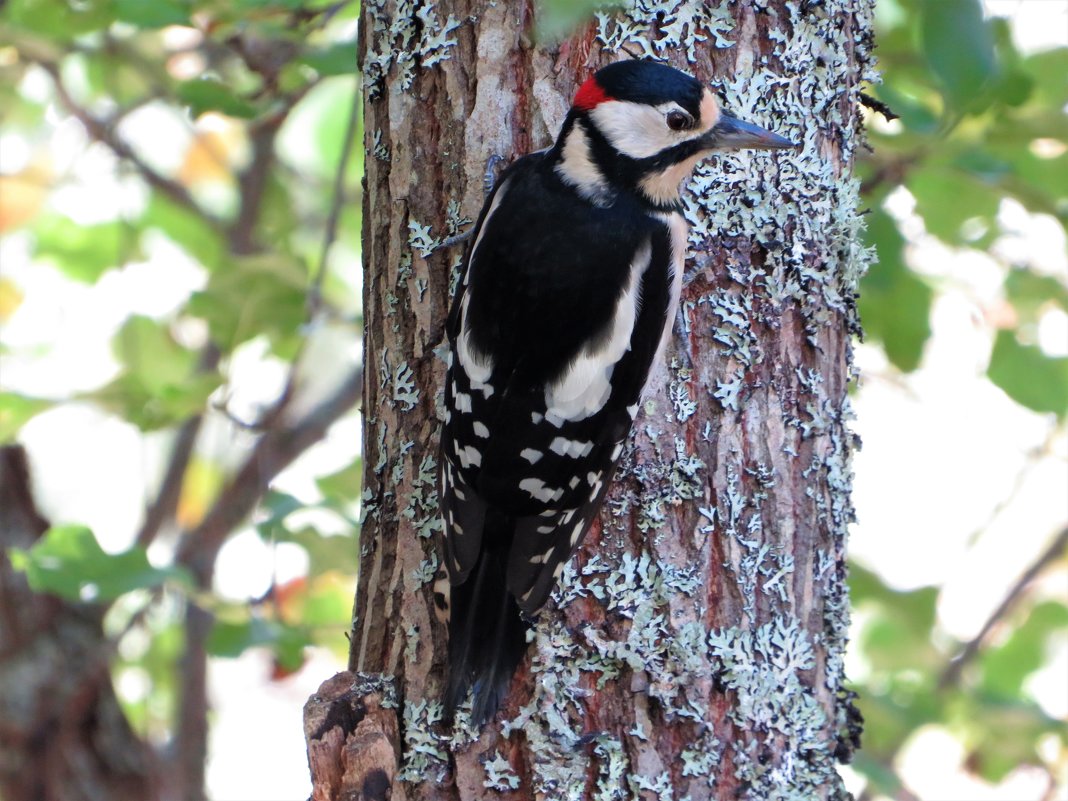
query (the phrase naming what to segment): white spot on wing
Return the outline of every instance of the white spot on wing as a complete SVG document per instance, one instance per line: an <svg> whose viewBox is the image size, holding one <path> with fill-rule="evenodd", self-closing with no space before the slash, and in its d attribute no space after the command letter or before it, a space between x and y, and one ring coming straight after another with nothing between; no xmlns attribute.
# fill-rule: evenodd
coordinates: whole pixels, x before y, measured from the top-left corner
<svg viewBox="0 0 1068 801"><path fill-rule="evenodd" d="M466 393L454 393L454 404L457 411L464 413L470 413L472 408L471 403L471 396Z"/></svg>
<svg viewBox="0 0 1068 801"><path fill-rule="evenodd" d="M579 458L587 456L593 450L593 441L584 441L571 440L564 437L555 437L548 448L555 453L562 456L569 456L573 458Z"/></svg>
<svg viewBox="0 0 1068 801"><path fill-rule="evenodd" d="M470 334L467 324L467 314L470 298L470 294L465 294L461 302L460 333L457 340L457 355L460 366L470 378L473 383L486 383L492 373L493 363L487 354L483 354L475 350L470 340Z"/></svg>
<svg viewBox="0 0 1068 801"><path fill-rule="evenodd" d="M481 454L477 449L470 445L461 449L457 448L457 454L461 463L461 467L466 468L473 466L477 467L481 465Z"/></svg>
<svg viewBox="0 0 1068 801"><path fill-rule="evenodd" d="M526 448L521 451L519 455L533 465L544 456L543 452L530 448Z"/></svg>
<svg viewBox="0 0 1068 801"><path fill-rule="evenodd" d="M473 424L473 431L476 436L482 438L487 438L491 435L488 429L481 421L475 421Z"/></svg>
<svg viewBox="0 0 1068 801"><path fill-rule="evenodd" d="M546 503L558 500L563 496L563 489L556 489L546 486L544 482L540 479L534 477L521 480L518 486L536 499Z"/></svg>
<svg viewBox="0 0 1068 801"><path fill-rule="evenodd" d="M575 546L583 533L584 525L584 521L580 521L573 529L570 539L571 548Z"/></svg>
<svg viewBox="0 0 1068 801"><path fill-rule="evenodd" d="M682 215L676 212L655 215L668 226L671 240L671 283L668 307L666 311L664 326L646 383L642 391L642 398L647 395L657 375L664 371L655 369L663 366L663 356L667 342L672 332L681 289L688 238L688 226ZM637 403L634 407L636 413Z"/></svg>

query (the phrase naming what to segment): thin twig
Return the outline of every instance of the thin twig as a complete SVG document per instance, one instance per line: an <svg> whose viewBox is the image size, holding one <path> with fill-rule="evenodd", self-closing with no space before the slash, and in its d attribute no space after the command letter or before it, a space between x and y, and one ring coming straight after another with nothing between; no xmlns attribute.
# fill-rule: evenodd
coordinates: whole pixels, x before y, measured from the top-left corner
<svg viewBox="0 0 1068 801"><path fill-rule="evenodd" d="M1065 526L1048 546L1019 577L998 606L990 615L978 633L947 666L939 680L939 688L944 689L957 682L965 665L969 663L978 653L986 637L993 628L1011 609L1033 580L1050 564L1065 555L1065 551L1068 546L1068 526Z"/></svg>
<svg viewBox="0 0 1068 801"><path fill-rule="evenodd" d="M886 103L862 91L859 96L862 105L877 113L881 114L887 121L892 121L900 118L900 115L894 113Z"/></svg>
<svg viewBox="0 0 1068 801"><path fill-rule="evenodd" d="M1018 496L1025 484L1027 478L1043 459L1051 453L1054 445L1058 442L1061 431L1060 426L1054 425L1050 428L1044 441L1029 451L1026 455L1026 461L1015 477L1013 485L1008 492L991 510L985 522L976 528L966 540L966 544L970 547L976 543L984 531L986 531L1001 514Z"/></svg>
<svg viewBox="0 0 1068 801"><path fill-rule="evenodd" d="M173 518L180 500L184 477L192 455L194 446L201 427L202 419L201 415L196 415L185 422L179 429L164 478L155 500L147 510L145 519L136 537L136 545L146 547L153 542L163 525Z"/></svg>
<svg viewBox="0 0 1068 801"><path fill-rule="evenodd" d="M319 262L308 291L307 306L309 321L316 317L322 306L322 285L325 278L329 253L337 236L340 214L345 195L345 178L358 124L361 101L361 89L357 82L344 137L344 144L334 180L331 206L325 229Z"/></svg>
<svg viewBox="0 0 1068 801"><path fill-rule="evenodd" d="M275 476L309 447L323 437L330 426L345 413L357 405L361 397L362 383L362 368L358 368L345 379L334 394L292 426L265 432L246 461L220 495L199 525L184 538L176 560L194 570L194 574L210 576L215 555L227 536L253 511Z"/></svg>
<svg viewBox="0 0 1068 801"><path fill-rule="evenodd" d="M45 61L36 61L52 78L61 105L82 124L91 138L105 145L118 157L130 163L146 183L203 219L214 228L221 228L222 222L197 203L183 185L159 173L141 159L127 143L116 134L113 120L100 120L77 103L69 93L61 78L57 64Z"/></svg>

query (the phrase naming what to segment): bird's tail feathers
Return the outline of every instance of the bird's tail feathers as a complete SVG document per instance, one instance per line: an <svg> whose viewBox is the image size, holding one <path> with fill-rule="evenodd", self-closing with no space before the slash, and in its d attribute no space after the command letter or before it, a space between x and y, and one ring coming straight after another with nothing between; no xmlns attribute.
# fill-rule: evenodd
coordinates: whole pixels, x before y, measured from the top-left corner
<svg viewBox="0 0 1068 801"><path fill-rule="evenodd" d="M529 625L523 618L515 599L507 589L507 561L514 527L509 519L491 512L487 515L483 537L483 546L475 566L465 582L451 588L448 655L448 673L444 701L446 720L452 720L455 711L465 700L470 689L472 695L472 722L478 727L494 715L507 694L515 671L526 649L526 635Z"/></svg>

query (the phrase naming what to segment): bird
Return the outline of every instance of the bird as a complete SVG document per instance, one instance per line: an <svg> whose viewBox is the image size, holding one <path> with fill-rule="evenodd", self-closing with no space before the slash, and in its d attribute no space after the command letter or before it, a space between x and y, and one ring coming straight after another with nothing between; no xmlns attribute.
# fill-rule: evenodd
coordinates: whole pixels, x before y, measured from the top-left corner
<svg viewBox="0 0 1068 801"><path fill-rule="evenodd" d="M641 403L671 335L681 288L688 232L679 191L698 162L719 150L792 148L789 140L725 113L712 89L694 77L660 62L634 59L606 65L581 84L552 147L520 157L502 173L478 216L445 323L448 351L441 436L440 489L446 578L433 598L448 623L448 651L443 703L447 721L471 694L471 721L480 727L498 711L527 647L527 634L569 559L598 515Z"/></svg>

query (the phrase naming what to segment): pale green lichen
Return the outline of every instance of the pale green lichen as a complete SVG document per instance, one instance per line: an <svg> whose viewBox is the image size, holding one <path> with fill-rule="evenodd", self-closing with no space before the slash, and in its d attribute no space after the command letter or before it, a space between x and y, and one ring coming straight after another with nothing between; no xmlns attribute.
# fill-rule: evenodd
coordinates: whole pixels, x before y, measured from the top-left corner
<svg viewBox="0 0 1068 801"><path fill-rule="evenodd" d="M442 782L448 769L448 738L439 733L443 715L443 708L440 702L423 699L417 702L405 701L403 712L403 723L404 741L402 769L397 777L402 781L416 783L431 781Z"/></svg>
<svg viewBox="0 0 1068 801"><path fill-rule="evenodd" d="M414 220L409 220L408 224L409 230L408 245L419 253L420 256L424 259L431 255L436 248L440 245L440 240L431 235L431 225L423 225Z"/></svg>
<svg viewBox="0 0 1068 801"><path fill-rule="evenodd" d="M381 96L386 77L396 70L396 80L403 89L411 89L417 68L428 69L449 57L451 49L457 45L457 40L451 36L461 24L450 14L442 21L434 3L423 0L365 0L365 21L369 21L368 47L362 70L363 79L369 99L373 100Z"/></svg>
<svg viewBox="0 0 1068 801"><path fill-rule="evenodd" d="M413 370L406 362L398 365L393 377L393 389L392 398L395 403L401 404L402 411L410 411L418 405L420 390L415 386Z"/></svg>
<svg viewBox="0 0 1068 801"><path fill-rule="evenodd" d="M515 790L519 787L520 780L507 759L497 751L492 758L482 762L486 773L486 778L482 784L485 788L497 791Z"/></svg>

